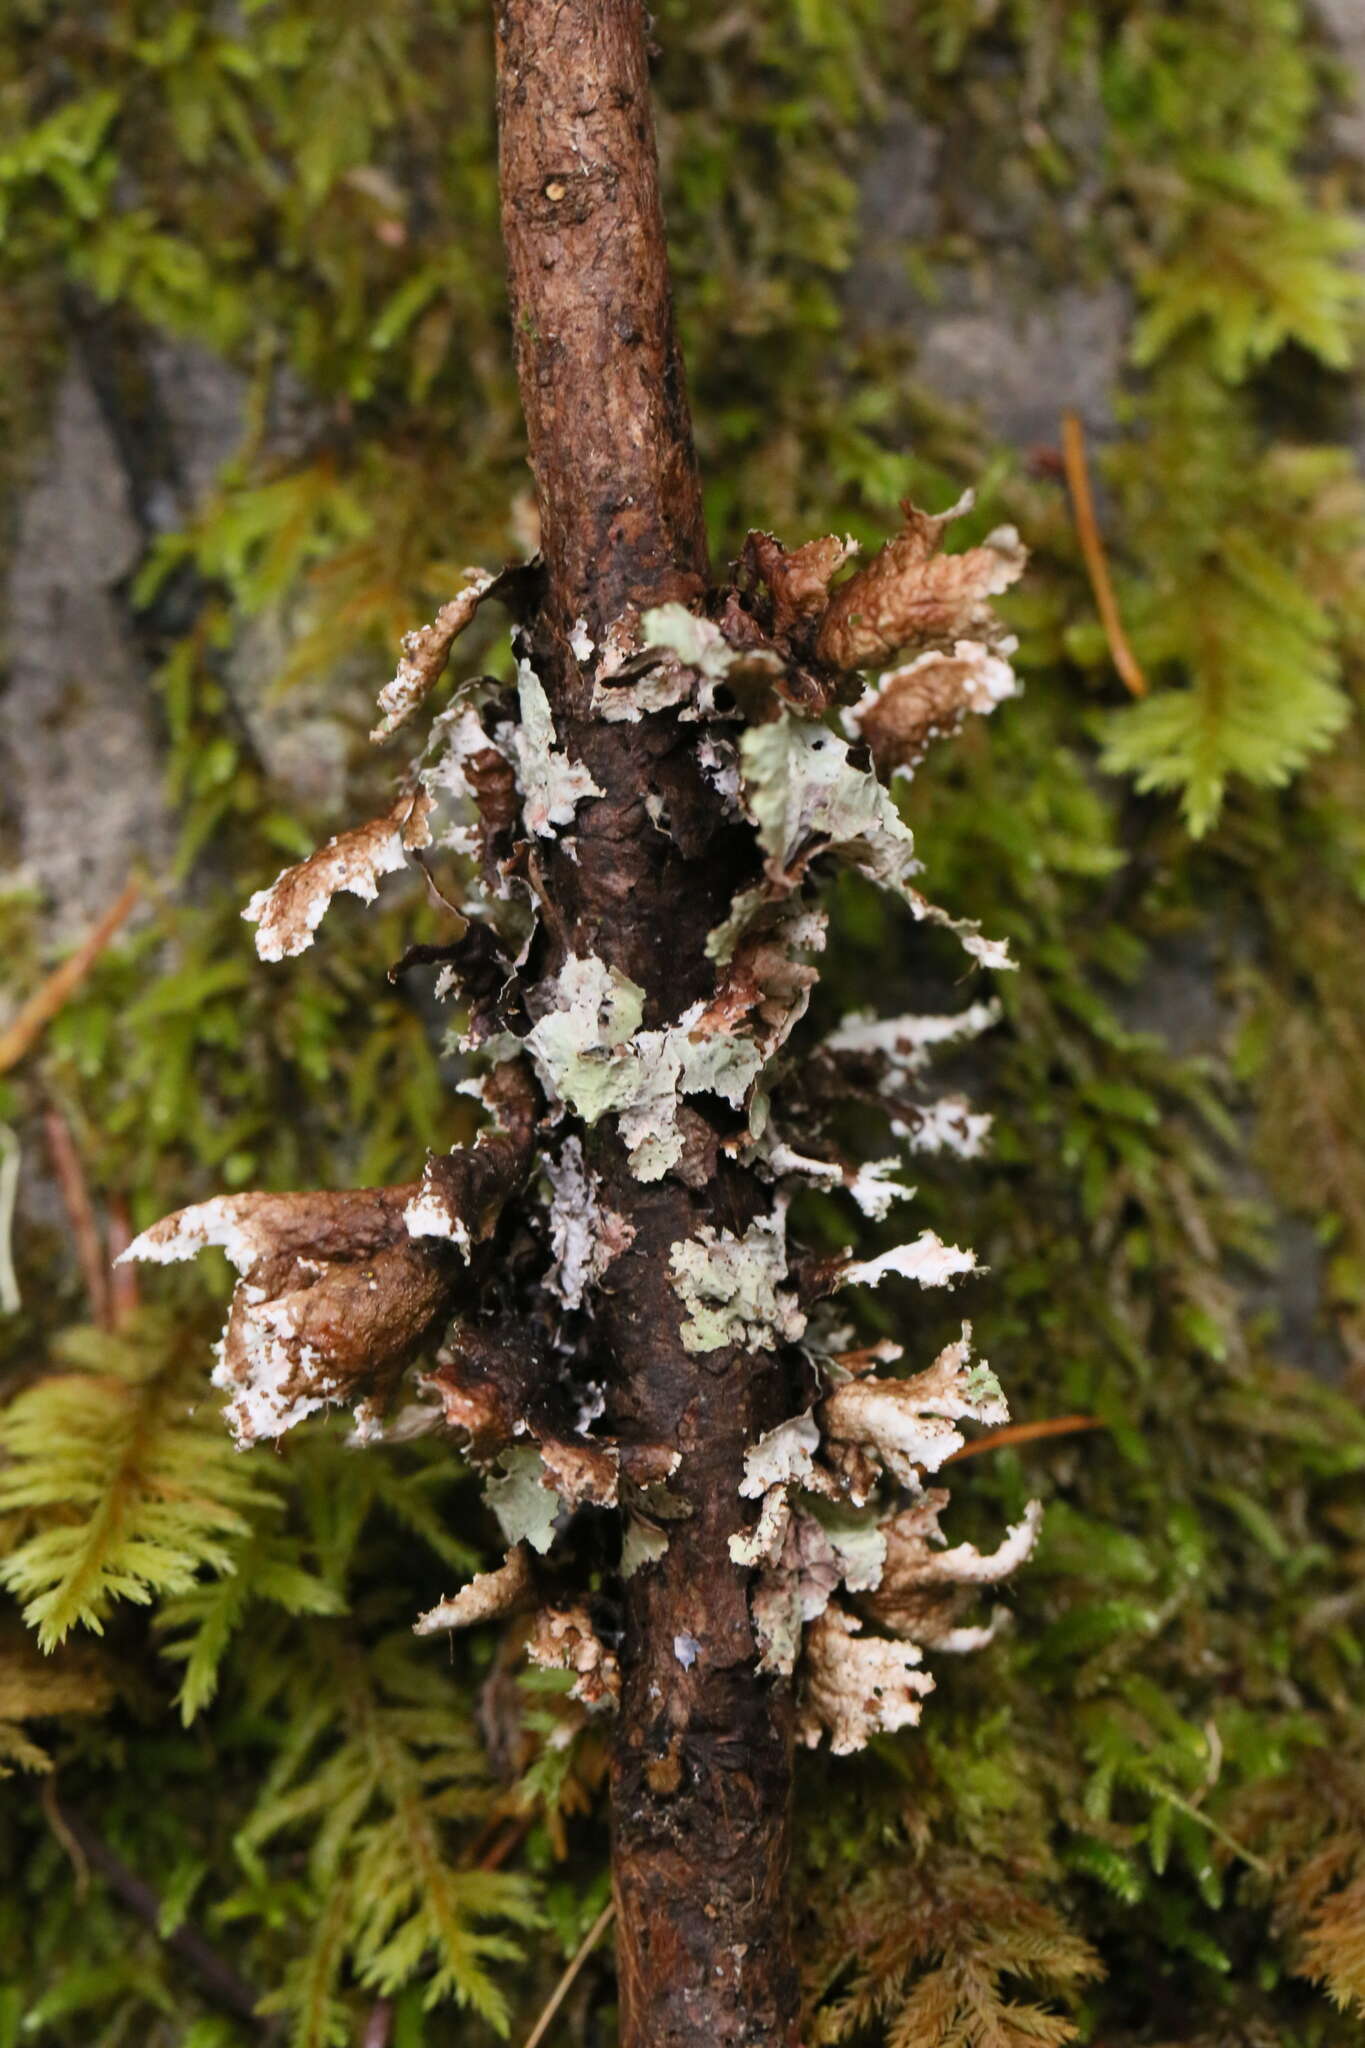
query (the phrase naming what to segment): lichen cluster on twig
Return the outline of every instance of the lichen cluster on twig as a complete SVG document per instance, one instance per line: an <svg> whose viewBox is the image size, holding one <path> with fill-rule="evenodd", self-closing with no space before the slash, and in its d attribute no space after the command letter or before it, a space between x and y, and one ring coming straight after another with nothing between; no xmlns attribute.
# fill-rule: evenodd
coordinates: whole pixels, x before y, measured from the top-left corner
<svg viewBox="0 0 1365 2048"><path fill-rule="evenodd" d="M960 1422L1004 1423L1001 1390L963 1337L911 1378L887 1377L898 1347L858 1355L825 1304L833 1292L898 1278L944 1288L976 1262L927 1230L876 1257L811 1263L787 1238L790 1195L803 1184L842 1192L877 1218L914 1193L897 1175L906 1152L980 1149L989 1123L960 1098L923 1092L931 1051L988 1027L996 1013L981 1002L951 1017L848 1018L795 1067L784 1050L805 1015L825 934L821 878L843 864L895 893L913 916L951 929L974 962L1008 968L1007 949L923 896L913 837L880 777L910 774L928 742L1010 694L1009 641L988 606L1023 565L1012 533L951 556L940 548L948 519L906 508L902 533L841 582L852 545L829 537L789 553L769 535L752 535L738 581L699 613L675 603L617 617L596 645L580 620L571 647L606 723L674 719L694 730L697 761L725 815L753 835L753 875L712 933L713 994L649 1025L644 990L596 954L562 949L553 971L538 972L536 843L573 840L580 809L603 795L587 766L563 751L525 623L516 629L517 690L459 685L389 813L338 837L251 900L260 955L273 960L306 947L339 888L367 897L418 848L470 860L468 933L437 956L442 994L463 1001L492 1121L476 1145L433 1157L417 1183L348 1193L220 1196L146 1231L128 1256L166 1260L219 1244L240 1273L216 1372L240 1443L274 1436L331 1402L353 1405L365 1438L416 1427L453 1429L488 1475L488 1499L507 1536L507 1560L422 1617L423 1634L537 1606L537 1558L578 1510L626 1509L625 1573L650 1569L668 1548L670 1523L696 1506L671 1490L677 1447L617 1441L595 1429L590 1336L594 1303L636 1234L602 1197L583 1142L602 1123L615 1126L639 1182L705 1175L716 1145L772 1186L770 1208L739 1234L710 1226L672 1245L668 1262L681 1342L688 1351L789 1350L815 1399L751 1447L742 1487L754 1522L730 1542L731 1559L749 1573L761 1669L801 1676L800 1734L844 1751L920 1715L923 1651L975 1648L995 1627L959 1625L970 1588L1005 1576L1033 1543L1035 1509L990 1554L940 1545L945 1494L923 1484L963 1443ZM533 604L535 566L497 578L476 576L426 632L410 635L377 738L416 711L460 628L492 589ZM611 1706L618 1680L586 1606L544 1603L526 1641L533 1658L568 1665L586 1706ZM840 1102L880 1102L891 1152L868 1161L844 1157L835 1134ZM402 1370L426 1348L420 1406L392 1419ZM656 831L672 829L665 800L644 796ZM859 669L898 655L909 658L869 683Z"/></svg>

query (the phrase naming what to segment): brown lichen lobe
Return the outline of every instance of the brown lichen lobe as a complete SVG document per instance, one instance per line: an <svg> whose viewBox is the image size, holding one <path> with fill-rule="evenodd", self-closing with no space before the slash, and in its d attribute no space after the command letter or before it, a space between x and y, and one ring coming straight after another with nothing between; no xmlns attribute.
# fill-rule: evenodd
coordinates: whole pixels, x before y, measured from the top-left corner
<svg viewBox="0 0 1365 2048"><path fill-rule="evenodd" d="M880 776L912 773L934 740L953 736L970 712L987 715L1018 688L1008 657L1014 643L1008 639L995 649L982 642L959 638L950 652L928 651L906 665L886 672L858 704L845 713L844 724L849 736L864 739Z"/></svg>
<svg viewBox="0 0 1365 2048"><path fill-rule="evenodd" d="M471 1626L514 1612L534 1593L529 1551L524 1543L517 1543L509 1550L503 1564L493 1570L476 1574L455 1596L443 1600L422 1614L414 1624L414 1633L424 1636Z"/></svg>
<svg viewBox="0 0 1365 2048"><path fill-rule="evenodd" d="M945 526L970 506L970 496L940 515L926 514L906 500L902 506L905 523L901 533L888 540L875 558L836 590L821 621L816 640L817 653L830 666L845 670L872 667L909 648L917 650L961 639L991 640L1000 633L989 599L1006 591L1021 576L1027 556L1013 528L1000 528L981 545L953 556L939 551Z"/></svg>
<svg viewBox="0 0 1365 2048"><path fill-rule="evenodd" d="M470 1278L467 1257L490 1238L504 1204L530 1173L535 1097L528 1076L509 1066L491 1091L500 1119L475 1144L428 1165L451 1216L458 1220L464 1258L413 1233L411 1211L433 1192L427 1182L372 1189L223 1195L163 1218L128 1246L123 1259L164 1263L191 1258L208 1246L221 1246L239 1273L213 1379L229 1396L227 1415L241 1445L281 1434L307 1415L333 1403L356 1406L363 1431L374 1426L404 1367L439 1325Z"/></svg>

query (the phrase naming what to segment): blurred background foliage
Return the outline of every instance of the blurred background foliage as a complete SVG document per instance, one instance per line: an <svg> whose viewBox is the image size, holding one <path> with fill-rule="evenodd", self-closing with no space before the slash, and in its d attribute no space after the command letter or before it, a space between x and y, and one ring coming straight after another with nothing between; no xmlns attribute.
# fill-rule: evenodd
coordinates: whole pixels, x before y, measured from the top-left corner
<svg viewBox="0 0 1365 2048"><path fill-rule="evenodd" d="M1011 938L1022 966L968 1075L997 1128L990 1160L922 1175L921 1214L990 1264L963 1300L1022 1420L1083 1411L1102 1428L974 1458L953 1490L963 1534L1044 1494L1049 1519L1006 1640L939 1678L923 1727L847 1762L802 1759L799 1901L814 2041L978 2048L1061 2042L1274 2048L1365 2042L1365 1730L1362 1726L1365 1392L1365 760L1360 741L1365 507L1357 472L1362 231L1348 7L1251 0L665 0L656 9L661 142L678 291L718 560L753 526L881 539L904 492L932 505L975 483L974 533L1013 519L1035 556L1013 608L1026 694L926 764L905 797L936 897ZM238 919L244 897L390 785L363 737L399 635L447 595L462 566L521 550L531 518L505 317L493 162L491 50L483 0L250 0L234 8L136 0L73 8L11 0L0 35L0 436L12 581L3 947L16 1009L138 861L143 906L0 1085L16 1276L1 1341L0 1628L0 2047L425 2047L524 2033L606 1899L602 1735L487 1631L435 1648L408 1623L498 1546L457 1460L428 1442L358 1454L326 1423L246 1460L228 1451L206 1380L225 1274L172 1274L109 1294L90 1249L214 1189L397 1179L466 1129L430 1016L384 973L407 940L442 937L441 906L415 893L335 913L331 941L280 969L257 964ZM952 959L857 887L842 887L823 1013L957 1001ZM1097 616L1058 454L1062 410L1084 415L1119 608L1150 693L1130 699ZM87 588L82 520L51 478L100 435L119 545ZM608 1943L582 1972L558 2022L561 2039L614 2040ZM878 1296L876 1326L930 1345L936 1318ZM153 773L111 748L134 691ZM130 688L105 705L109 634ZM506 660L482 623L471 661Z"/></svg>

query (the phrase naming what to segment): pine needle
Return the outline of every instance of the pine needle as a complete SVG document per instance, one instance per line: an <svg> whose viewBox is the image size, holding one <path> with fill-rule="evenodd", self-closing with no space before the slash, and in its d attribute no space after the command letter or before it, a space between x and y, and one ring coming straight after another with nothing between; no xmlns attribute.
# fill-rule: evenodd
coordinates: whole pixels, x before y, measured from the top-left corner
<svg viewBox="0 0 1365 2048"><path fill-rule="evenodd" d="M615 1913L615 1899L609 1901L589 1930L559 1981L526 2042L523 2048L539 2048L583 1965L610 1923Z"/></svg>
<svg viewBox="0 0 1365 2048"><path fill-rule="evenodd" d="M1100 1419L1082 1413L1008 1425L993 1431L987 1436L964 1445L943 1461L946 1465L1006 1446L1066 1435L1102 1429L1108 1426Z"/></svg>
<svg viewBox="0 0 1365 2048"><path fill-rule="evenodd" d="M1068 410L1062 418L1063 463L1081 549L1093 593L1115 668L1132 696L1141 698L1147 696L1147 680L1126 638L1117 605L1091 491L1083 425L1078 415Z"/></svg>

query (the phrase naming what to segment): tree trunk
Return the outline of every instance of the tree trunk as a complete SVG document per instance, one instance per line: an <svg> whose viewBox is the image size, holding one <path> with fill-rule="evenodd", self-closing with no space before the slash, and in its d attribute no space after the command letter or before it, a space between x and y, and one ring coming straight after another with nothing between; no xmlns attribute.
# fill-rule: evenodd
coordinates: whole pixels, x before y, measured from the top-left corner
<svg viewBox="0 0 1365 2048"><path fill-rule="evenodd" d="M540 508L547 577L545 606L529 632L561 746L587 764L603 796L582 808L572 849L551 841L539 874L548 974L569 954L595 954L644 988L647 1027L671 1022L715 984L704 940L756 872L752 835L731 825L698 764L695 735L670 712L609 724L594 713L591 668L569 645L580 620L594 643L626 609L703 597L708 558L682 366L674 332L639 0L507 0L497 8L502 209L519 374ZM669 1248L709 1226L740 1233L772 1204L771 1190L719 1150L720 1122L688 1108L686 1157L667 1179L646 1185L633 1176L615 1130L590 1133L589 1156L607 1201L636 1232L596 1321L609 1387L608 1425L622 1440L669 1444L682 1455L671 1489L686 1509L662 1558L626 1581L623 1689L611 1783L623 2048L718 2048L795 2042L796 1992L785 1901L792 1724L790 1685L758 1675L746 1573L730 1562L729 1538L747 1522L739 1490L745 1447L794 1408L774 1356L735 1348L695 1355L683 1346Z"/></svg>

